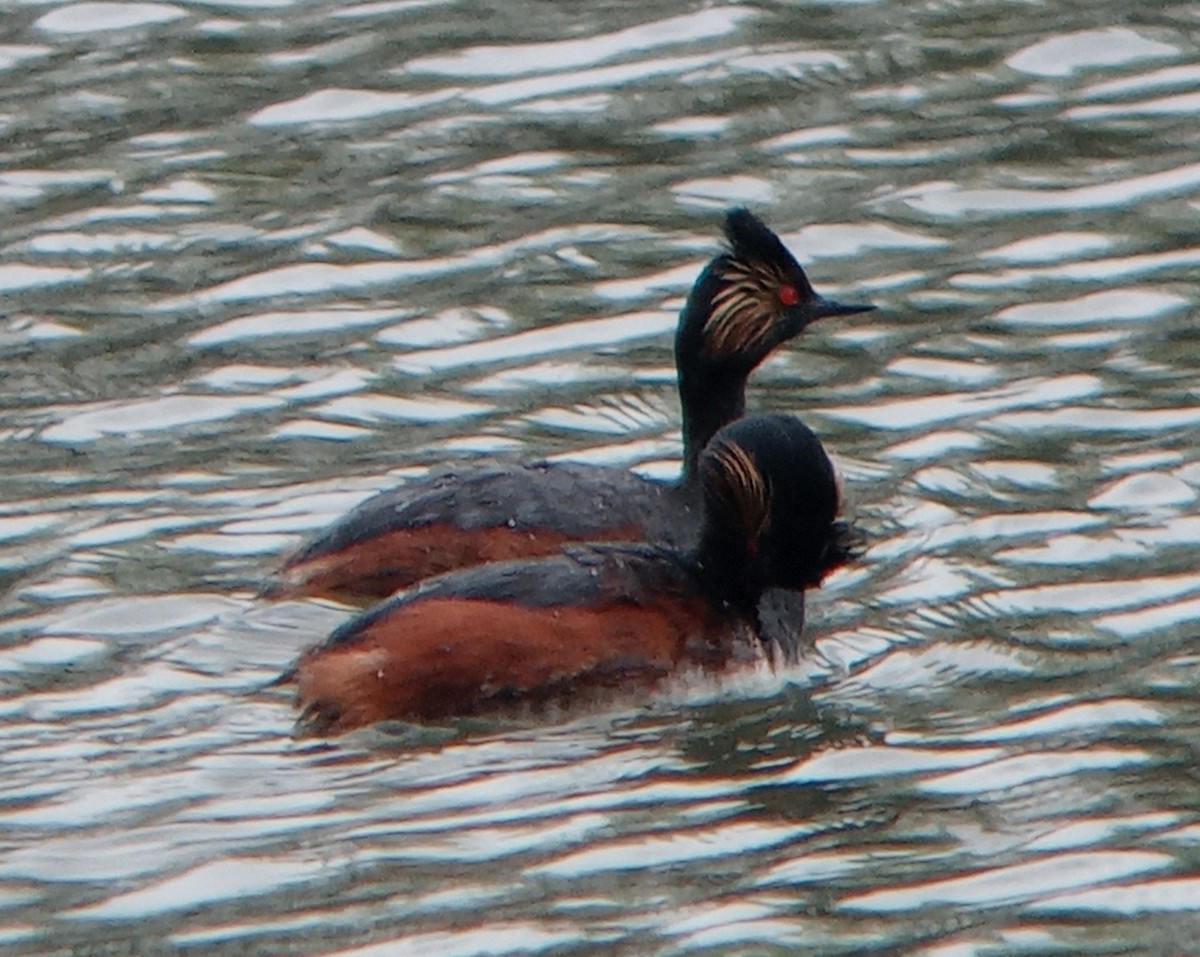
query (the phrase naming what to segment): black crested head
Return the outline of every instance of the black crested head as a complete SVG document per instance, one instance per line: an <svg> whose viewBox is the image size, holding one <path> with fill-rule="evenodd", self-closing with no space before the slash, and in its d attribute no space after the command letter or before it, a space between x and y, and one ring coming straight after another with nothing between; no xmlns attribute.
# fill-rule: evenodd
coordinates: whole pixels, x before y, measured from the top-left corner
<svg viewBox="0 0 1200 957"><path fill-rule="evenodd" d="M802 268L777 235L747 209L740 207L729 210L726 215L723 231L730 248L729 255L731 262L742 264L747 267L773 271L780 284L791 284L795 288L798 299L813 295L813 290Z"/></svg>
<svg viewBox="0 0 1200 957"><path fill-rule="evenodd" d="M697 559L708 575L710 587L736 603L753 606L766 587L801 589L819 584L825 574L849 559L853 536L846 524L836 520L840 499L836 472L817 436L798 419L787 415L767 415L744 418L720 430L700 456L699 471L705 502L704 532Z"/></svg>
<svg viewBox="0 0 1200 957"><path fill-rule="evenodd" d="M727 212L723 232L730 248L710 263L694 287L681 319L679 347L690 346L690 359L736 369L747 376L775 347L798 334L812 322L829 315L845 315L872 310L871 305L844 305L817 295L799 263L773 231L745 208L736 208Z"/></svg>
<svg viewBox="0 0 1200 957"><path fill-rule="evenodd" d="M777 346L793 338L814 321L825 316L854 314L875 308L869 305L844 305L817 295L800 265L772 230L745 208L735 208L726 213L724 232L729 248L710 262L694 285L680 318L675 351L684 416L685 473L694 471L696 456L719 427L738 418L744 412L746 379Z"/></svg>

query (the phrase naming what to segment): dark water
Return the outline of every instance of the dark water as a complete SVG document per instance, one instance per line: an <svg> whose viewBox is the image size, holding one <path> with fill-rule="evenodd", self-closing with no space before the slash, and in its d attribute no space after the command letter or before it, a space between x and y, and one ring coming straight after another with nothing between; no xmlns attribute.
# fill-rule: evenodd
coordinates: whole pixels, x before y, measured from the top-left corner
<svg viewBox="0 0 1200 957"><path fill-rule="evenodd" d="M1200 9L1191 4L964 2L698 5L399 2L12 3L0 2L0 579L4 586L0 666L0 952L18 954L649 954L1200 954L1200 652L1197 266L1200 262ZM669 340L682 295L713 249L722 208L747 203L782 233L825 293L877 301L881 312L825 322L768 364L755 380L754 407L802 412L841 460L852 510L874 541L861 566L834 578L810 603L818 654L802 668L675 690L643 708L476 729L456 738L370 731L330 743L293 741L289 702L259 687L346 614L310 601L268 606L253 591L297 537L422 466L488 451L567 456L672 474L680 448Z"/></svg>

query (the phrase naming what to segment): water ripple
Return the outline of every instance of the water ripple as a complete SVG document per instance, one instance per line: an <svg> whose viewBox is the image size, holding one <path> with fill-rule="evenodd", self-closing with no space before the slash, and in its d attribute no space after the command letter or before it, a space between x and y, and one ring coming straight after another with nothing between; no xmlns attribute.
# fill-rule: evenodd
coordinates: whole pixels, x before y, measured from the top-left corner
<svg viewBox="0 0 1200 957"><path fill-rule="evenodd" d="M882 912L913 909L934 904L974 905L1015 901L1035 901L1042 896L1149 873L1171 867L1173 860L1168 856L1157 852L1125 852L1062 854L1049 856L1042 860L984 871L978 874L901 889L880 891L843 901L841 906L850 910Z"/></svg>
<svg viewBox="0 0 1200 957"><path fill-rule="evenodd" d="M1195 936L1197 657L1197 352L1190 324L1200 183L1193 118L1200 67L1177 11L927 3L900 18L888 4L822 4L805 8L503 6L487 15L443 0L230 0L200 9L168 3L9 5L0 52L8 96L0 121L0 290L4 290L0 484L0 731L7 771L0 783L0 944L15 954L125 949L315 954L1041 952L1176 951ZM682 300L718 245L720 210L741 201L764 215L826 295L876 302L878 312L817 322L755 372L748 407L801 413L840 460L848 511L869 537L865 555L808 597L811 661L667 689L645 701L534 720L372 728L330 741L294 738L291 694L266 684L352 612L313 600L271 605L252 597L287 548L371 494L445 463L491 453L607 463L668 479L678 474L681 437L671 342Z"/></svg>
<svg viewBox="0 0 1200 957"><path fill-rule="evenodd" d="M740 21L754 16L752 11L734 7L716 7L690 14L649 22L608 34L595 34L583 39L530 44L514 44L472 47L449 55L417 58L408 62L404 70L415 74L429 73L454 77L484 77L517 76L591 66L608 60L658 48L720 37L732 32Z"/></svg>

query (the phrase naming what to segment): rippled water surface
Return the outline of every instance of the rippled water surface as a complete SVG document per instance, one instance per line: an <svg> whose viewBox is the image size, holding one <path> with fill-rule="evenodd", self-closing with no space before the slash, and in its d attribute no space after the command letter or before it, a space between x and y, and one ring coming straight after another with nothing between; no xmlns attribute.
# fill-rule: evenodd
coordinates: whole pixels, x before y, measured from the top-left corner
<svg viewBox="0 0 1200 957"><path fill-rule="evenodd" d="M0 952L18 954L808 954L1200 954L1200 571L1200 384L1195 282L1200 256L1200 7L1183 3L887 2L742 5L388 2L3 3L0 18L0 581L4 584L0 647ZM754 379L754 408L800 411L841 460L850 507L873 541L863 561L810 599L815 657L789 671L676 690L640 708L438 732L371 730L326 743L293 739L290 701L262 685L348 613L316 602L264 603L254 593L287 548L361 499L430 464L488 453L566 456L673 474L680 448L670 342L681 298L715 246L722 209L746 203L781 233L825 293L878 302L879 313L825 321L769 362Z"/></svg>

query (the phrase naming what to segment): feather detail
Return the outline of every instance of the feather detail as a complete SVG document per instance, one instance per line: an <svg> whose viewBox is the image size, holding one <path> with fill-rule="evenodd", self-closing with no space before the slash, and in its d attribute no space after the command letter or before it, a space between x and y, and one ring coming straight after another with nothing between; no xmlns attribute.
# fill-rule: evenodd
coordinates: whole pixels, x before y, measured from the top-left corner
<svg viewBox="0 0 1200 957"><path fill-rule="evenodd" d="M774 263L739 259L729 255L720 274L722 284L712 298L711 309L705 324L704 352L710 356L756 353L761 350L764 340L771 334L783 311L782 289L792 287L785 272Z"/></svg>
<svg viewBox="0 0 1200 957"><path fill-rule="evenodd" d="M772 497L768 482L749 453L741 445L717 439L705 451L702 469L705 492L712 502L721 504L729 517L734 521L748 543L758 543L770 527Z"/></svg>

